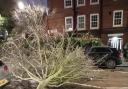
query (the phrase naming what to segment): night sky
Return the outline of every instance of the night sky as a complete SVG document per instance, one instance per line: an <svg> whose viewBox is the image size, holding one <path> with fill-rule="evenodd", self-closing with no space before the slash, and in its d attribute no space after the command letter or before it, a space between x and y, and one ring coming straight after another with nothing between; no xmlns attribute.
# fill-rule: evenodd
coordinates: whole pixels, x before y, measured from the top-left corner
<svg viewBox="0 0 128 89"><path fill-rule="evenodd" d="M28 2L26 3L33 4L39 5L43 5L47 6L47 0L23 0Z"/></svg>

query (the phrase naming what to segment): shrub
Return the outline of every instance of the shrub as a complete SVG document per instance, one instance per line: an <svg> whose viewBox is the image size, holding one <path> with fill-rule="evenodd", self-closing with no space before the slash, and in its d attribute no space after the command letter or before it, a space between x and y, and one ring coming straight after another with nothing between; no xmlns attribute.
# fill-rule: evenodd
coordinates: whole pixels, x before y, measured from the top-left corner
<svg viewBox="0 0 128 89"><path fill-rule="evenodd" d="M89 45L92 46L101 46L102 44L102 43L99 38L90 38L92 39L80 38L72 37L65 39L65 45L68 39L71 40L71 44L75 47L78 47L76 46L81 47L85 47Z"/></svg>
<svg viewBox="0 0 128 89"><path fill-rule="evenodd" d="M128 43L127 42L124 46L123 51L124 56L123 54L123 56L127 59L126 61L128 61Z"/></svg>

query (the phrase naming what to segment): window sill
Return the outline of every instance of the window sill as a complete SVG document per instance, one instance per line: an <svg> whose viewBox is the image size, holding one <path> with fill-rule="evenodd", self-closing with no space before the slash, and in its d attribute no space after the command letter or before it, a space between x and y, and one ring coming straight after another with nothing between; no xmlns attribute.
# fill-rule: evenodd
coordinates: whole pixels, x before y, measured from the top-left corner
<svg viewBox="0 0 128 89"><path fill-rule="evenodd" d="M68 9L73 7L72 6L68 6L66 7L65 5L64 9Z"/></svg>
<svg viewBox="0 0 128 89"><path fill-rule="evenodd" d="M90 3L90 5L98 5L100 3Z"/></svg>
<svg viewBox="0 0 128 89"><path fill-rule="evenodd" d="M77 5L77 7L87 6L84 4L80 4L82 5Z"/></svg>
<svg viewBox="0 0 128 89"><path fill-rule="evenodd" d="M84 28L80 29L79 27L77 30L78 31L83 31L87 29Z"/></svg>
<svg viewBox="0 0 128 89"><path fill-rule="evenodd" d="M100 27L96 27L94 28L90 28L90 30L98 30L99 28Z"/></svg>
<svg viewBox="0 0 128 89"><path fill-rule="evenodd" d="M113 25L113 27L116 27L114 28L119 27L123 27L123 25Z"/></svg>

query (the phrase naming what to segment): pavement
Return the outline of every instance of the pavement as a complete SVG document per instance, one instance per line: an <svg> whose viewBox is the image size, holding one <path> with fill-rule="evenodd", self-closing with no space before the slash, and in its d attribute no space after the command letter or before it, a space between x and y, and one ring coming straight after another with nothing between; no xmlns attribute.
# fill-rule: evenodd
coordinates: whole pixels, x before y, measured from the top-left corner
<svg viewBox="0 0 128 89"><path fill-rule="evenodd" d="M121 55L121 60L124 62L120 65L117 66L120 67L128 67L128 62L125 61L128 60L128 59L126 59L122 56Z"/></svg>
<svg viewBox="0 0 128 89"><path fill-rule="evenodd" d="M97 86L104 87L106 89L128 89L128 61L127 63L123 57L122 56L123 63L122 64L117 66L116 69L108 70L110 69L104 69L100 71L102 72L98 71L100 72L98 76L99 76L98 79L94 79L94 80L87 83L87 84Z"/></svg>
<svg viewBox="0 0 128 89"><path fill-rule="evenodd" d="M106 87L106 89L128 89L128 87Z"/></svg>
<svg viewBox="0 0 128 89"><path fill-rule="evenodd" d="M119 64L116 69L119 71L126 72L128 72L128 62L125 61L128 60L128 59L126 59L122 57L123 62L120 66ZM127 89L128 89L128 88L127 87Z"/></svg>
<svg viewBox="0 0 128 89"><path fill-rule="evenodd" d="M92 81L90 81L86 84L97 86L104 87L106 89L128 89L128 62L123 62L123 64L118 66L118 67L115 68L117 69L104 69L98 72L100 73L98 75L97 78Z"/></svg>

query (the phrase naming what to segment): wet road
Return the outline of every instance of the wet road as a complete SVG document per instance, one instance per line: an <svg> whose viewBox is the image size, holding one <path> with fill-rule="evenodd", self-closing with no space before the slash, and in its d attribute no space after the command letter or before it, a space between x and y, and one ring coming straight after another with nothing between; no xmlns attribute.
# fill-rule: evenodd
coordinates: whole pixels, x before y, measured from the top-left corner
<svg viewBox="0 0 128 89"><path fill-rule="evenodd" d="M128 72L128 62L123 62L123 64L122 64L118 66L117 66L115 70L124 72Z"/></svg>
<svg viewBox="0 0 128 89"><path fill-rule="evenodd" d="M97 78L92 81L90 81L86 84L97 86L104 87L108 87L105 89L128 89L128 62L126 63L126 62L121 65L117 67L115 68L117 69L104 69L100 71L102 72L99 72L99 74Z"/></svg>

